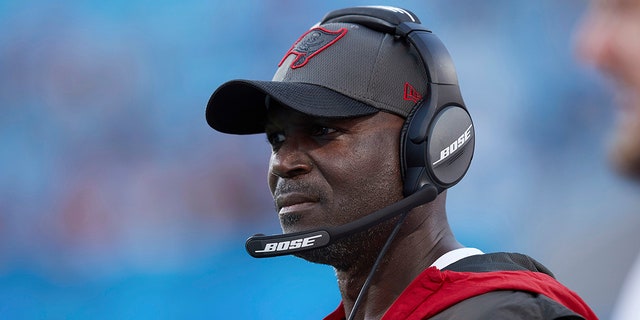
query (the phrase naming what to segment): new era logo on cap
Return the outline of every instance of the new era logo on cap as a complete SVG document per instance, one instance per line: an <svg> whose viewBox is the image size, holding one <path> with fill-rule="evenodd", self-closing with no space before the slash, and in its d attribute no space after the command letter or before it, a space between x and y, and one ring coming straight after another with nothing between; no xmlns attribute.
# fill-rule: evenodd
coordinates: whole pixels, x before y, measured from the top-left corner
<svg viewBox="0 0 640 320"><path fill-rule="evenodd" d="M293 69L298 68L303 66L313 57L336 42L347 33L347 28L341 28L334 31L319 27L311 29L302 35L293 45L285 55L278 65L280 67L290 54L293 54L297 56L290 66Z"/></svg>
<svg viewBox="0 0 640 320"><path fill-rule="evenodd" d="M403 99L407 101L411 101L415 103L419 102L422 98L422 96L412 85L407 82L405 82L404 87L404 94Z"/></svg>

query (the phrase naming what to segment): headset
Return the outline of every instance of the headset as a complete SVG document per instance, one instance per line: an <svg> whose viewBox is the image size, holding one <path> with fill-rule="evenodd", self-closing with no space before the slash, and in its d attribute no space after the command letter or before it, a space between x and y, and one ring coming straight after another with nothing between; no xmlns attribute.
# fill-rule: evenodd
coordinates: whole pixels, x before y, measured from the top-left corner
<svg viewBox="0 0 640 320"><path fill-rule="evenodd" d="M390 34L399 40L414 46L420 56L428 78L427 93L409 112L400 134L400 158L404 198L399 201L352 222L336 227L329 227L281 235L266 236L261 234L250 237L245 244L246 250L254 257L269 257L290 254L305 250L311 250L328 245L344 237L367 229L393 217L400 216L393 230L379 254L353 306L349 319L354 318L377 269L383 257L399 230L410 210L422 204L432 201L442 192L459 182L467 172L471 162L475 146L475 132L471 117L462 98L453 62L445 46L430 30L421 25L420 21L412 12L400 8L381 6L366 6L341 9L330 12L321 20L320 25L332 22L351 23L358 24L383 33Z"/></svg>
<svg viewBox="0 0 640 320"><path fill-rule="evenodd" d="M411 11L393 7L371 6L346 8L330 12L323 19L321 24L333 22L355 23L383 33L390 34L413 45L420 55L428 77L428 94L416 104L406 119L401 135L401 163L404 182L404 195L409 196L428 184L434 186L439 193L459 182L467 172L471 162L475 144L473 123L462 98L453 62L446 48L436 35L422 25L419 19Z"/></svg>
<svg viewBox="0 0 640 320"><path fill-rule="evenodd" d="M400 157L404 199L354 221L337 227L328 227L288 234L267 236L262 234L257 234L249 238L244 245L251 256L258 258L285 255L326 246L344 237L367 229L381 222L407 212L417 206L434 200L438 194L459 182L467 172L471 162L475 146L475 133L473 123L462 98L453 62L445 46L430 30L421 25L420 21L412 12L400 8L381 6L366 6L340 9L327 13L320 23L338 22L359 24L379 32L390 34L398 39L414 46L421 58L428 78L428 92L412 109L406 119L400 137Z"/></svg>

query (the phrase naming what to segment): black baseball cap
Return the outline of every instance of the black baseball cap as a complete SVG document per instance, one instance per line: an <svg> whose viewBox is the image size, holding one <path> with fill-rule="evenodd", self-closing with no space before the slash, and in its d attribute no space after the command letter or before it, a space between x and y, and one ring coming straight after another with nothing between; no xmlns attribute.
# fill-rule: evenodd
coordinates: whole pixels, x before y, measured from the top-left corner
<svg viewBox="0 0 640 320"><path fill-rule="evenodd" d="M312 116L335 118L345 118L369 115L383 110L406 118L413 107L428 92L428 75L417 50L405 41L390 34L379 32L357 24L337 22L324 24L315 25L301 36L284 55L271 81L246 80L240 79L227 82L218 87L209 99L206 110L206 118L209 125L217 131L234 134L252 134L264 132L268 105L268 101L273 101Z"/></svg>

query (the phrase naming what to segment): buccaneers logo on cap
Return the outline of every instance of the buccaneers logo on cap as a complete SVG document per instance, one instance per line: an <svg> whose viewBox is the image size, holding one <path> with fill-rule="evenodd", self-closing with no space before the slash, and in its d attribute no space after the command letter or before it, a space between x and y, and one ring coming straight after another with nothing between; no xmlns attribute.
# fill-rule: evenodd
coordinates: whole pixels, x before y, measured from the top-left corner
<svg viewBox="0 0 640 320"><path fill-rule="evenodd" d="M310 59L322 51L335 43L347 33L347 28L341 28L335 31L325 29L325 28L318 27L311 29L302 35L293 45L285 55L278 65L281 66L282 64L291 53L297 56L290 66L293 70L294 69L304 66Z"/></svg>

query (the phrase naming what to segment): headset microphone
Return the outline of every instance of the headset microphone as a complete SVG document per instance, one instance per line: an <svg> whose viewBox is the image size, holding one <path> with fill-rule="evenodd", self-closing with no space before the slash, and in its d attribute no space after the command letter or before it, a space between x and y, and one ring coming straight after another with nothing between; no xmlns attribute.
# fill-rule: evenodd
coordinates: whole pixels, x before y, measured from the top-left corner
<svg viewBox="0 0 640 320"><path fill-rule="evenodd" d="M269 236L261 235L255 235L251 237L246 241L245 248L250 255L256 258L272 257L291 254L302 251L311 250L331 244L348 235L363 231L377 224L407 212L416 207L434 200L437 196L438 192L434 186L428 184L423 186L417 191L399 201L363 217L354 221L340 226L330 227L280 235L273 235Z"/></svg>

